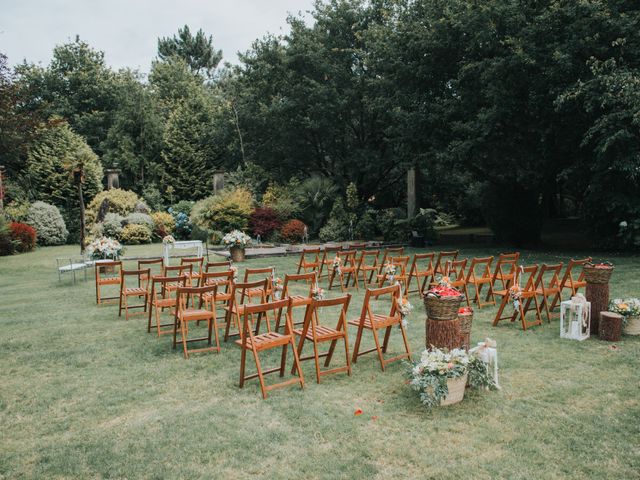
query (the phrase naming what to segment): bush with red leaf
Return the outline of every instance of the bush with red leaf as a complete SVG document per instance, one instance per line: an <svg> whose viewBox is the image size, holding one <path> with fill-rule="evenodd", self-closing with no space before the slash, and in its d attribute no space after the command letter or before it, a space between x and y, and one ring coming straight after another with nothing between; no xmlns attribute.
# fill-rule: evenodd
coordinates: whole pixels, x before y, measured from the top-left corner
<svg viewBox="0 0 640 480"><path fill-rule="evenodd" d="M276 212L270 208L256 208L251 214L249 220L249 225L252 233L255 236L259 235L264 238L280 228L282 224L278 218Z"/></svg>
<svg viewBox="0 0 640 480"><path fill-rule="evenodd" d="M21 252L26 252L31 251L35 248L36 240L36 230L32 227L26 224L17 222L13 222L10 224L11 234L11 238L15 245L16 251Z"/></svg>
<svg viewBox="0 0 640 480"><path fill-rule="evenodd" d="M281 232L282 237L285 241L292 242L298 242L303 240L305 230L306 226L302 221L293 219L289 221L282 227Z"/></svg>

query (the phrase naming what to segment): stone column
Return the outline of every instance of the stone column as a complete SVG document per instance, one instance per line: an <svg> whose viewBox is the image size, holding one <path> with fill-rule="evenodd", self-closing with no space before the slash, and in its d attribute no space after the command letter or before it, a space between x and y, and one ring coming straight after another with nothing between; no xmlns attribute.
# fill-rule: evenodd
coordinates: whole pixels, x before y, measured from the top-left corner
<svg viewBox="0 0 640 480"><path fill-rule="evenodd" d="M410 167L407 172L407 217L410 218L414 217L416 213L416 172L415 167Z"/></svg>
<svg viewBox="0 0 640 480"><path fill-rule="evenodd" d="M107 179L107 190L114 188L119 188L119 176L120 170L116 169L106 169L105 172Z"/></svg>
<svg viewBox="0 0 640 480"><path fill-rule="evenodd" d="M220 169L221 170L215 170L213 173L213 180L212 178L213 186L213 193L214 195L218 193L222 190L224 189L224 170Z"/></svg>

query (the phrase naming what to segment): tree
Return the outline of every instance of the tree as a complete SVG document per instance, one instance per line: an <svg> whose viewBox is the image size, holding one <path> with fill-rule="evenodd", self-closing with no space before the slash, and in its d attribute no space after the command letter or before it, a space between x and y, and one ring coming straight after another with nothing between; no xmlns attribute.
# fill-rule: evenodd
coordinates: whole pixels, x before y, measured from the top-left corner
<svg viewBox="0 0 640 480"><path fill-rule="evenodd" d="M173 57L178 57L184 60L192 71L197 74L202 74L210 78L213 76L213 72L222 58L222 51L214 49L212 36L207 37L201 29L193 36L190 31L189 27L185 24L184 28L178 29L178 36L174 35L172 38L166 37L158 39L158 55L160 59L166 61Z"/></svg>

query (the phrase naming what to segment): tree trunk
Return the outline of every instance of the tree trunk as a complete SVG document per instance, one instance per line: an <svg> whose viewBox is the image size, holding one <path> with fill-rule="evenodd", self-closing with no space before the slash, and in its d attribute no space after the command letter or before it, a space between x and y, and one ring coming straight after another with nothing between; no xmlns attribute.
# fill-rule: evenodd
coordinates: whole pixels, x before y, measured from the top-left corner
<svg viewBox="0 0 640 480"><path fill-rule="evenodd" d="M80 241L81 255L84 255L85 251L85 209L83 197L82 183L80 181L78 184L78 189L80 212Z"/></svg>
<svg viewBox="0 0 640 480"><path fill-rule="evenodd" d="M599 332L599 336L601 340L616 342L621 340L622 326L623 320L622 316L616 313L603 311L600 317Z"/></svg>

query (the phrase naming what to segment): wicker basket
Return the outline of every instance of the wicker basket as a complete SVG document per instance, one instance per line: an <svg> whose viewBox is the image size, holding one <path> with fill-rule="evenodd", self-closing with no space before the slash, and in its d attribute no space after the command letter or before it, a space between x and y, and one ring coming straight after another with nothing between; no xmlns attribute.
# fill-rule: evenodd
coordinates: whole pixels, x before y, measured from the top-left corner
<svg viewBox="0 0 640 480"><path fill-rule="evenodd" d="M636 335L640 335L640 316L636 316L632 317L628 317L626 320L626 326L623 327L623 335L630 335L634 336Z"/></svg>
<svg viewBox="0 0 640 480"><path fill-rule="evenodd" d="M460 342L462 347L466 349L470 348L470 337L472 326L473 316L473 312L468 312L470 313L459 314L460 328Z"/></svg>
<svg viewBox="0 0 640 480"><path fill-rule="evenodd" d="M428 318L431 320L452 320L458 318L458 311L463 298L462 295L458 296L453 296L441 297L428 293L424 296L424 302Z"/></svg>
<svg viewBox="0 0 640 480"><path fill-rule="evenodd" d="M614 269L613 265L607 268L596 268L594 264L590 263L586 263L583 268L585 276L585 280L589 283L596 284L608 284Z"/></svg>
<svg viewBox="0 0 640 480"><path fill-rule="evenodd" d="M458 403L462 401L463 399L467 382L468 374L465 374L464 376L447 380L448 393L447 397L441 400L440 405L442 406L446 406Z"/></svg>

